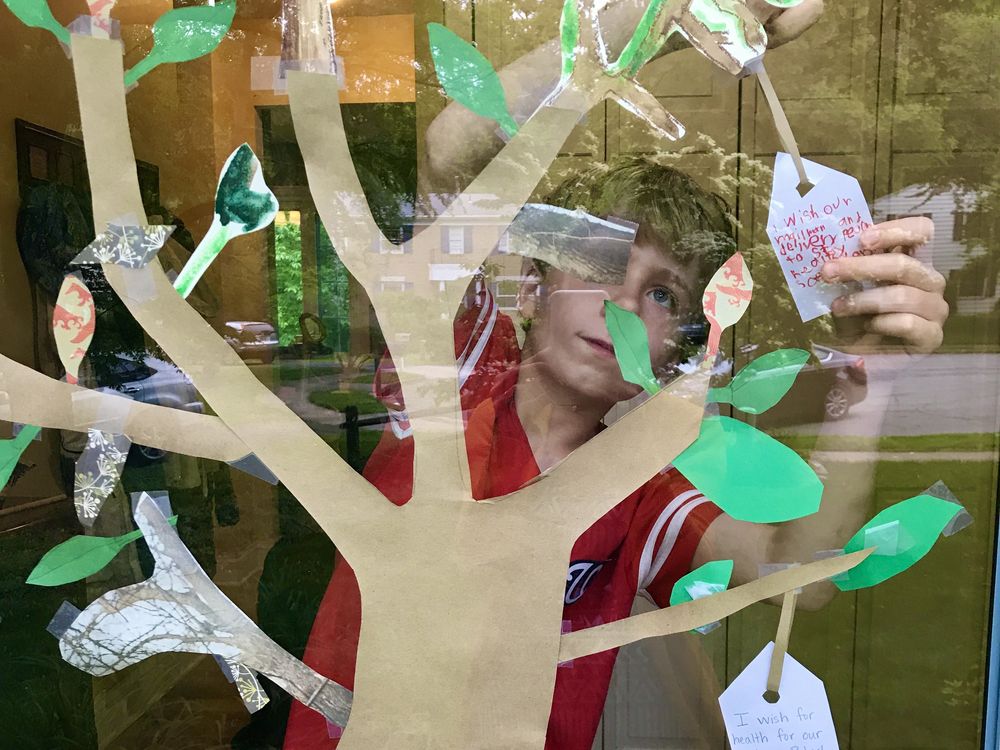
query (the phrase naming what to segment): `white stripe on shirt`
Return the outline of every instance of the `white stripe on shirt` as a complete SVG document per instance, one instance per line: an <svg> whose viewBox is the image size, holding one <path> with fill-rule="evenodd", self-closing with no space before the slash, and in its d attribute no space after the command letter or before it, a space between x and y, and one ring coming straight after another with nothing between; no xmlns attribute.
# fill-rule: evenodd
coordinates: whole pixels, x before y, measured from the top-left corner
<svg viewBox="0 0 1000 750"><path fill-rule="evenodd" d="M697 490L689 490L680 494L671 500L660 513L647 538L641 556L638 577L639 584L638 589L643 589L652 579L650 572L657 540L663 527L675 512L688 501L700 495Z"/></svg>

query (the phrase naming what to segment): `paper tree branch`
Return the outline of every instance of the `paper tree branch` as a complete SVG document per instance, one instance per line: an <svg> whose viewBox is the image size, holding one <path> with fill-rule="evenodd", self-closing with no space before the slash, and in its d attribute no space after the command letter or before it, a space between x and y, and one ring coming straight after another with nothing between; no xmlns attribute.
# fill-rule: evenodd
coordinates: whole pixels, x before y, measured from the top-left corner
<svg viewBox="0 0 1000 750"><path fill-rule="evenodd" d="M156 654L170 652L213 654L266 675L297 699L321 713L332 723L345 726L352 700L351 691L317 673L282 649L216 587L188 551L153 500L144 495L137 504L135 517L155 561L155 571L147 581L107 592L82 611L59 638L59 649L65 661L94 676L103 676L125 668Z"/></svg>
<svg viewBox="0 0 1000 750"><path fill-rule="evenodd" d="M786 569L749 583L708 597L563 635L560 650L560 661L566 661L618 647L647 638L683 632L723 619L755 603L835 576L859 564L875 550L867 549L848 555L834 557L805 565Z"/></svg>
<svg viewBox="0 0 1000 750"><path fill-rule="evenodd" d="M9 395L9 420L50 428L85 432L89 429L103 427L105 415L126 413L121 429L133 442L172 452L226 462L236 461L250 454L250 449L219 418L130 400L122 397L83 388L50 378L5 356L0 353L0 391Z"/></svg>
<svg viewBox="0 0 1000 750"><path fill-rule="evenodd" d="M360 542L364 535L346 533L347 527L364 528L390 509L387 501L255 377L233 350L181 299L159 265L154 263L136 270L113 264L101 264L107 280L140 325L185 372L229 428L235 432L298 499L339 547ZM125 93L121 78L121 52L119 43L73 35L72 42L74 67L93 197L95 224L110 223L115 215L132 214L144 219L125 105ZM138 287L144 291L140 296L133 293Z"/></svg>
<svg viewBox="0 0 1000 750"><path fill-rule="evenodd" d="M544 513L554 521L577 525L580 534L670 463L698 437L710 375L709 367L703 366L693 373L679 377L669 386L574 451L539 480L510 495L503 502L522 503L533 508L535 513Z"/></svg>

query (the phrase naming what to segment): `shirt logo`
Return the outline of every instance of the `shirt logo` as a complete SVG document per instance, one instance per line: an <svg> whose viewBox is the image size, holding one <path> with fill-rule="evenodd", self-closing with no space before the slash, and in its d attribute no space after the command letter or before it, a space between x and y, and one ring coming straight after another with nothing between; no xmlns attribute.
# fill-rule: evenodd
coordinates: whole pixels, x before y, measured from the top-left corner
<svg viewBox="0 0 1000 750"><path fill-rule="evenodd" d="M564 599L564 605L573 604L581 598L592 580L603 567L604 563L599 561L582 560L572 562L568 568L566 588Z"/></svg>

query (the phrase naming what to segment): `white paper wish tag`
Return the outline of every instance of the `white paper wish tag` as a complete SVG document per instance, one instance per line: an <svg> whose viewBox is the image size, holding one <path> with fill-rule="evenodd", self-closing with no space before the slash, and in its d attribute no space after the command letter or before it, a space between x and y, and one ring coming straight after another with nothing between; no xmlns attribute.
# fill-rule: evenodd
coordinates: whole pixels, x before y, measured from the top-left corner
<svg viewBox="0 0 1000 750"><path fill-rule="evenodd" d="M767 229L768 235L802 320L808 321L829 312L832 301L843 294L860 289L858 285L829 284L821 280L820 273L824 262L843 257L868 254L860 248L860 234L872 225L872 217L857 179L815 162L803 160L808 177L815 187L803 197L798 192L799 177L792 159L787 153L778 152L776 158Z"/></svg>
<svg viewBox="0 0 1000 750"><path fill-rule="evenodd" d="M764 697L774 644L770 642L733 682L719 698L730 746L735 750L746 748L765 748L769 750L839 750L838 742L823 682L789 655L785 654L778 701L770 704Z"/></svg>

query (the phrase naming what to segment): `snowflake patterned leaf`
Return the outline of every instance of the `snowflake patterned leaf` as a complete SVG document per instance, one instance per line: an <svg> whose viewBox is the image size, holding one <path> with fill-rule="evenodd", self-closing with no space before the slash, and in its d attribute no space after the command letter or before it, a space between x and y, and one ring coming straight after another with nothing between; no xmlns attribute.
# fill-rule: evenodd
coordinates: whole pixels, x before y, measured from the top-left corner
<svg viewBox="0 0 1000 750"><path fill-rule="evenodd" d="M269 703L270 699L257 678L256 672L245 665L237 662L226 661L242 701L250 713L255 713L263 708Z"/></svg>
<svg viewBox="0 0 1000 750"><path fill-rule="evenodd" d="M126 435L107 433L93 428L88 431L88 444L77 461L74 488L74 503L78 518L86 526L92 526L106 500L111 496L119 481L132 442Z"/></svg>
<svg viewBox="0 0 1000 750"><path fill-rule="evenodd" d="M801 349L780 349L761 356L743 368L730 384L723 387L710 389L707 400L711 402L730 403L737 409L749 414L761 414L777 404L791 388L798 374L809 358L809 353Z"/></svg>
<svg viewBox="0 0 1000 750"><path fill-rule="evenodd" d="M604 300L605 322L611 338L615 356L617 360L624 380L640 386L652 395L656 394L660 389L652 370L647 329L639 316L614 304L609 300Z"/></svg>
<svg viewBox="0 0 1000 750"><path fill-rule="evenodd" d="M70 263L77 265L103 263L113 263L134 269L144 267L153 259L175 229L173 225L153 225L133 226L109 224L106 231L99 235L78 254Z"/></svg>
<svg viewBox="0 0 1000 750"><path fill-rule="evenodd" d="M31 572L26 582L33 585L44 586L57 586L83 579L100 571L128 544L141 538L143 534L139 529L116 537L106 537L77 535L58 545L47 552ZM171 524L176 524L177 516L168 519Z"/></svg>

